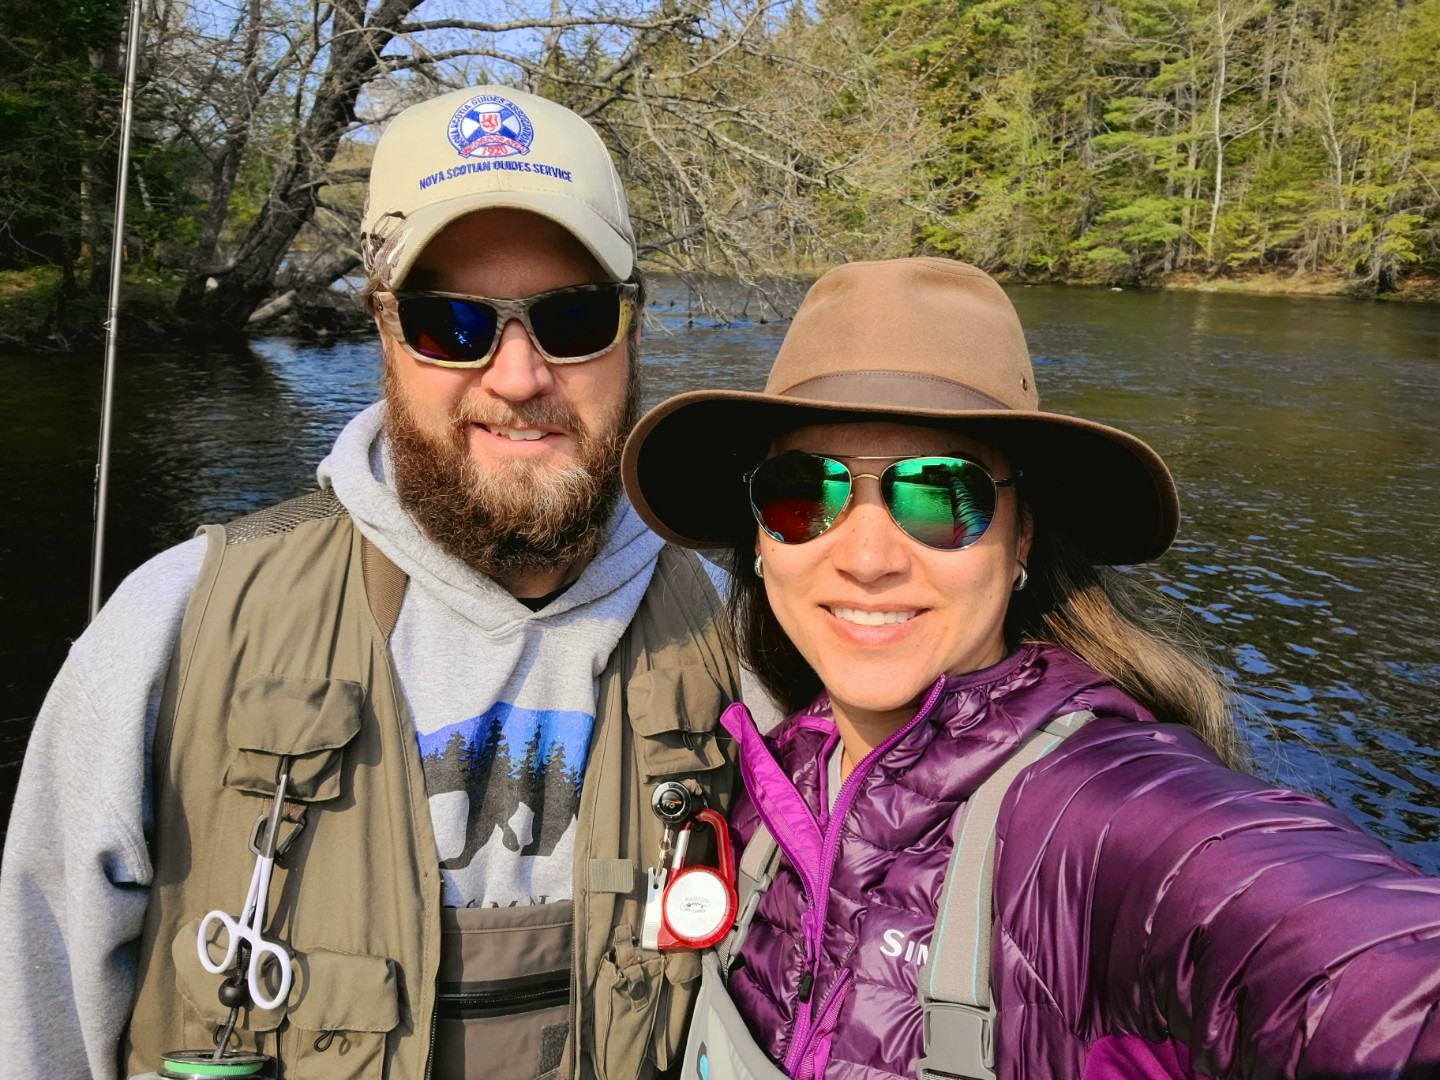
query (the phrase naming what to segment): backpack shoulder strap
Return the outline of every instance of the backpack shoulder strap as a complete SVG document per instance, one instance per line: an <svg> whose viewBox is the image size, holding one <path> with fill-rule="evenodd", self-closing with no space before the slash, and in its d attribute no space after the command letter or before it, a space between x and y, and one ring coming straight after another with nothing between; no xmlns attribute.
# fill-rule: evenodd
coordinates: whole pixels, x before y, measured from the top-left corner
<svg viewBox="0 0 1440 1080"><path fill-rule="evenodd" d="M990 947L993 924L994 837L1001 804L1015 777L1094 717L1087 709L1054 718L1035 731L972 795L966 804L949 863L929 955L917 985L923 1014L925 1055L918 1063L918 1080L994 1080L993 1006L990 983Z"/></svg>
<svg viewBox="0 0 1440 1080"><path fill-rule="evenodd" d="M722 974L728 973L746 938L762 897L773 881L780 859L779 845L763 821L758 824L738 863L736 888L738 903L736 920L730 931L717 947Z"/></svg>

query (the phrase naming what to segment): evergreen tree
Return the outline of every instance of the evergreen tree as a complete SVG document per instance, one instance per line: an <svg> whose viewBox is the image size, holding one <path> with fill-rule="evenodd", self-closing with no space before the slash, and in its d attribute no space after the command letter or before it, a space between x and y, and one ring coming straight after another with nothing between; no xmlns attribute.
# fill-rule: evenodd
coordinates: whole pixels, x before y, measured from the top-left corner
<svg viewBox="0 0 1440 1080"><path fill-rule="evenodd" d="M428 794L433 795L445 792L467 790L466 754L467 746L463 733L458 729L451 732L444 748L439 754L422 756Z"/></svg>
<svg viewBox="0 0 1440 1080"><path fill-rule="evenodd" d="M50 329L64 332L66 301L82 288L103 287L108 269L110 202L117 152L120 46L125 10L124 0L10 0L0 7L0 40L5 62L0 65L0 269L48 265L60 268L61 281L49 319ZM94 273L83 279L76 274L83 258Z"/></svg>
<svg viewBox="0 0 1440 1080"><path fill-rule="evenodd" d="M568 769L564 745L557 740L552 746L543 766L540 790L540 799L534 822L532 844L522 853L548 856L553 853L559 841L576 817L578 802L577 773Z"/></svg>

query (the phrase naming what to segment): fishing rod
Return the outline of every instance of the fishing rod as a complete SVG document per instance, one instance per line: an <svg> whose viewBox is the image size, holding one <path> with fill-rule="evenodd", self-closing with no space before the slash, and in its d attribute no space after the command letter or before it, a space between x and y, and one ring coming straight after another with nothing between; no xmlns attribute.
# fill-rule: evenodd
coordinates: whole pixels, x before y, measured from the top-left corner
<svg viewBox="0 0 1440 1080"><path fill-rule="evenodd" d="M115 205L113 218L110 273L98 456L95 481L89 612L89 619L93 621L101 605L102 578L108 487L112 409L123 260L125 216L136 77L142 29L141 0L130 0L129 20L121 115L120 154L117 172Z"/></svg>

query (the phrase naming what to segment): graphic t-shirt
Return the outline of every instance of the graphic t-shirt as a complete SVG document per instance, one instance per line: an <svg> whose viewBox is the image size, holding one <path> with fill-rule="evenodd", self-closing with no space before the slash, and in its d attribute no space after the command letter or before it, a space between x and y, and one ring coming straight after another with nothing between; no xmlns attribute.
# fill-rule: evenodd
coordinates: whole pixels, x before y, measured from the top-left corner
<svg viewBox="0 0 1440 1080"><path fill-rule="evenodd" d="M563 875L567 888L581 786L594 720L592 713L519 709L502 701L476 716L418 737L448 903L547 903L562 898L544 892ZM528 877L538 894L504 897L486 885ZM529 867L529 875L502 867L518 860Z"/></svg>
<svg viewBox="0 0 1440 1080"><path fill-rule="evenodd" d="M550 903L572 897L571 875L579 793L593 730L597 679L641 602L662 545L622 499L612 518L603 548L570 587L534 612L495 582L434 547L404 510L389 482L388 456L381 433L383 408L376 405L351 421L320 468L321 482L331 485L361 531L410 577L389 647L422 757L446 906L505 906Z"/></svg>

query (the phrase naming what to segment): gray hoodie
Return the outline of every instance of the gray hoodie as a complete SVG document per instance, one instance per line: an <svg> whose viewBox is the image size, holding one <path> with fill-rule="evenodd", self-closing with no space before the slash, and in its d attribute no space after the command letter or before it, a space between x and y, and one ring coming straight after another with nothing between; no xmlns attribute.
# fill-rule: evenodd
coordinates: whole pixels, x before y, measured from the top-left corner
<svg viewBox="0 0 1440 1080"><path fill-rule="evenodd" d="M622 500L601 551L569 589L538 612L532 612L500 586L431 545L399 503L390 483L378 404L351 420L318 471L321 484L332 488L362 532L411 577L390 646L425 767L446 905L549 903L570 896L570 856L579 783L593 722L596 679L640 603L662 545ZM19 1077L115 1077L117 1046L134 997L135 955L152 873L146 841L152 825L149 757L161 692L185 606L203 559L205 541L199 537L159 554L127 578L72 649L40 711L20 777L0 877L0 1074Z"/></svg>

